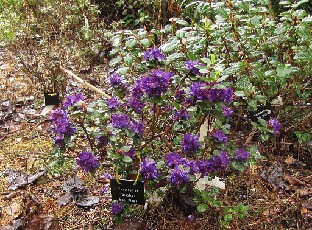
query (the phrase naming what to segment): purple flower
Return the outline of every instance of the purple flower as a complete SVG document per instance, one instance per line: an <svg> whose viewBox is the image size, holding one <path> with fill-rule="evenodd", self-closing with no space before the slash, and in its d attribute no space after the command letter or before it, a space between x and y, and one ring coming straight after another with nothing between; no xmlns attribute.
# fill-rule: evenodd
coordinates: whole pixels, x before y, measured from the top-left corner
<svg viewBox="0 0 312 230"><path fill-rule="evenodd" d="M196 65L198 66L202 66L204 65L198 62L200 61L196 60L192 61L188 60L184 63L186 64L186 68L190 70L190 74L191 73L195 75L203 76L203 75L196 66Z"/></svg>
<svg viewBox="0 0 312 230"><path fill-rule="evenodd" d="M114 128L121 128L119 129L125 128L129 128L130 126L130 117L126 114L113 114L111 118L111 122L112 122Z"/></svg>
<svg viewBox="0 0 312 230"><path fill-rule="evenodd" d="M183 158L182 156L175 152L170 152L172 153L167 154L165 157L166 166L170 167L174 167L176 165L180 164L180 163Z"/></svg>
<svg viewBox="0 0 312 230"><path fill-rule="evenodd" d="M224 115L228 118L230 118L232 116L233 112L234 111L230 108L224 105L222 107L222 111Z"/></svg>
<svg viewBox="0 0 312 230"><path fill-rule="evenodd" d="M140 122L133 120L132 123L131 128L134 132L140 136L142 136L144 133L144 125Z"/></svg>
<svg viewBox="0 0 312 230"><path fill-rule="evenodd" d="M196 160L190 160L192 161L188 161L187 164L187 165L190 169L189 173L192 174L198 173L199 172L199 168L197 163Z"/></svg>
<svg viewBox="0 0 312 230"><path fill-rule="evenodd" d="M273 118L271 118L268 122L268 126L272 128L273 128L274 133L275 135L280 134L280 130L282 127L282 126L278 120L279 119Z"/></svg>
<svg viewBox="0 0 312 230"><path fill-rule="evenodd" d="M112 203L111 207L110 208L111 213L114 215L118 215L122 213L124 209L124 205L120 203L114 203L116 202Z"/></svg>
<svg viewBox="0 0 312 230"><path fill-rule="evenodd" d="M63 104L64 108L66 108L66 109L71 106L75 105L77 102L82 101L84 100L84 96L81 94L75 94L73 95L68 95L66 98L65 102Z"/></svg>
<svg viewBox="0 0 312 230"><path fill-rule="evenodd" d="M67 118L67 114L65 110L57 109L55 110L54 110L50 117L52 121L55 121L59 119L66 118Z"/></svg>
<svg viewBox="0 0 312 230"><path fill-rule="evenodd" d="M229 164L230 163L230 159L226 152L222 151L218 155L212 158L213 166L215 170L222 169L220 170L225 170Z"/></svg>
<svg viewBox="0 0 312 230"><path fill-rule="evenodd" d="M57 119L53 124L54 124L53 132L57 134L61 134L67 136L72 136L76 131L77 130L73 127L72 126L70 122L67 118Z"/></svg>
<svg viewBox="0 0 312 230"><path fill-rule="evenodd" d="M155 70L151 73L150 73L149 77L142 78L141 81L142 87L146 93L149 97L160 97L161 95L161 93L163 93L167 91L170 83L170 80L173 75L173 74L169 72L165 72L161 70Z"/></svg>
<svg viewBox="0 0 312 230"><path fill-rule="evenodd" d="M104 186L99 192L102 196L103 195L108 191L109 185L108 184Z"/></svg>
<svg viewBox="0 0 312 230"><path fill-rule="evenodd" d="M113 73L113 75L109 80L110 85L115 88L116 87L123 86L122 80L118 73L114 72L116 73Z"/></svg>
<svg viewBox="0 0 312 230"><path fill-rule="evenodd" d="M188 182L189 178L188 172L183 169L183 168L176 166L171 172L168 178L168 181L172 184L180 185L185 183Z"/></svg>
<svg viewBox="0 0 312 230"><path fill-rule="evenodd" d="M131 97L133 98L140 99L144 94L144 90L142 84L142 80L137 80L134 86L131 91Z"/></svg>
<svg viewBox="0 0 312 230"><path fill-rule="evenodd" d="M199 100L203 100L205 99L205 95L206 95L208 91L205 87L206 87L206 84L203 82L194 82L190 87L190 95L194 96L195 98Z"/></svg>
<svg viewBox="0 0 312 230"><path fill-rule="evenodd" d="M144 54L144 59L147 61L160 61L165 59L165 55L158 49L152 49L149 51L145 51Z"/></svg>
<svg viewBox="0 0 312 230"><path fill-rule="evenodd" d="M102 177L101 175L101 178L108 179L112 179L113 177L108 173L104 173Z"/></svg>
<svg viewBox="0 0 312 230"><path fill-rule="evenodd" d="M66 111L57 109L51 115L52 123L54 127L53 126L52 132L56 135L56 139L55 140L57 145L61 144L62 142L59 137L65 138L63 137L66 136L72 136L76 131L77 130L73 127L72 126L67 116L67 115Z"/></svg>
<svg viewBox="0 0 312 230"><path fill-rule="evenodd" d="M135 157L135 150L132 146L129 151L125 153L125 155L130 157L133 158Z"/></svg>
<svg viewBox="0 0 312 230"><path fill-rule="evenodd" d="M234 93L232 88L226 88L222 89L219 89L220 91L218 95L218 100L229 104L230 103L234 100Z"/></svg>
<svg viewBox="0 0 312 230"><path fill-rule="evenodd" d="M212 137L216 139L220 142L224 144L228 141L228 138L223 131L217 130L213 130L215 131L211 134L211 138Z"/></svg>
<svg viewBox="0 0 312 230"><path fill-rule="evenodd" d="M84 151L79 154L77 160L76 158L76 163L85 171L89 172L93 171L100 166L99 161L99 159L90 152L86 151Z"/></svg>
<svg viewBox="0 0 312 230"><path fill-rule="evenodd" d="M135 112L139 114L143 112L142 111L145 105L146 104L139 99L137 98L130 97L129 99L128 97L128 102L130 106L131 107L132 107Z"/></svg>
<svg viewBox="0 0 312 230"><path fill-rule="evenodd" d="M174 120L185 120L189 118L190 116L186 109L183 107L179 110L180 111L175 112L174 117L173 115Z"/></svg>
<svg viewBox="0 0 312 230"><path fill-rule="evenodd" d="M156 166L156 162L150 160L146 158L142 160L140 173L144 174L144 177L147 179L157 179L160 175Z"/></svg>
<svg viewBox="0 0 312 230"><path fill-rule="evenodd" d="M197 151L201 146L200 142L199 141L198 135L193 135L186 133L188 134L184 134L184 137L181 143L182 149L183 152L187 154L193 153Z"/></svg>
<svg viewBox="0 0 312 230"><path fill-rule="evenodd" d="M109 109L113 110L117 110L120 104L120 103L116 97L112 97L112 98L106 100L106 104Z"/></svg>
<svg viewBox="0 0 312 230"><path fill-rule="evenodd" d="M239 160L245 161L248 157L249 159L250 153L240 148L237 150L236 150L234 159Z"/></svg>
<svg viewBox="0 0 312 230"><path fill-rule="evenodd" d="M211 159L207 160L198 160L197 164L198 170L202 175L203 176L207 176L209 173L214 171L213 168L213 160Z"/></svg>

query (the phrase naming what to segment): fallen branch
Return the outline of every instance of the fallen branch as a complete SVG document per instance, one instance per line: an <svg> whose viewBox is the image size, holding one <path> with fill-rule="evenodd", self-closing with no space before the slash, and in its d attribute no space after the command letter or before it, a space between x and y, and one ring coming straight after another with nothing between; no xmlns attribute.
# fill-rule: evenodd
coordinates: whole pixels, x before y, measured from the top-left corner
<svg viewBox="0 0 312 230"><path fill-rule="evenodd" d="M109 99L112 97L101 90L90 84L79 77L70 71L62 67L60 67L61 72L62 71L76 80L81 83L86 87L97 92L98 93L104 96L105 98Z"/></svg>

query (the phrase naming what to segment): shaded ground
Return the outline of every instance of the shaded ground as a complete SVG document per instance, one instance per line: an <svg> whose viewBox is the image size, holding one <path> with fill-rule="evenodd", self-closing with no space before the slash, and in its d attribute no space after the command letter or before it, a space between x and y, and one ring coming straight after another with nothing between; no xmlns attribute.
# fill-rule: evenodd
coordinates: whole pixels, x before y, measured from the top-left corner
<svg viewBox="0 0 312 230"><path fill-rule="evenodd" d="M166 196L163 203L156 207L150 207L145 211L142 206L136 207L132 215L127 218L121 226L117 227L113 225L113 220L109 213L110 193L99 193L105 184L96 180L104 172L100 172L93 178L74 168L69 167L65 170L54 174L47 173L40 177L32 183L13 190L8 190L9 184L5 175L5 169L19 170L32 174L38 173L42 167L47 167L52 146L49 131L50 124L48 118L40 114L43 108L42 88L41 84L34 84L31 79L24 77L17 62L2 49L0 61L0 85L1 89L0 102L0 212L0 223L1 229L17 229L21 222L26 225L19 229L143 229L147 226L151 229L224 229L219 224L222 214L218 209L212 207L204 214L195 214L195 220L190 220L180 211L178 206L171 196ZM228 229L312 229L312 189L311 148L307 146L301 146L288 136L276 143L272 143L268 146L260 146L260 151L267 158L240 176L235 172L227 172L226 190L220 192L220 198L225 201L227 205L237 205L241 203L249 207L249 213L247 217L241 220L236 218ZM60 206L57 201L64 193L62 184L76 174L80 178L89 194L100 197L99 204L86 209L79 207L73 202ZM240 138L243 142L249 137L250 133L242 133ZM96 97L93 92L83 91L91 98ZM74 159L76 153L72 152L67 154ZM78 87L74 90L83 90ZM255 142L256 138L251 140Z"/></svg>

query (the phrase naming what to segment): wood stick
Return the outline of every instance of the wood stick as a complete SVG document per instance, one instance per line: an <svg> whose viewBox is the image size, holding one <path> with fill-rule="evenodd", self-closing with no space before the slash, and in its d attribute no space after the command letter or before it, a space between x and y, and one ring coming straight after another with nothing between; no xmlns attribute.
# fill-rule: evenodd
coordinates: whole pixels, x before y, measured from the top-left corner
<svg viewBox="0 0 312 230"><path fill-rule="evenodd" d="M105 98L110 99L111 97L111 96L107 94L103 91L90 84L79 77L70 71L62 67L60 67L61 72L62 71L76 80L81 83L86 87L97 92L98 93L104 96Z"/></svg>

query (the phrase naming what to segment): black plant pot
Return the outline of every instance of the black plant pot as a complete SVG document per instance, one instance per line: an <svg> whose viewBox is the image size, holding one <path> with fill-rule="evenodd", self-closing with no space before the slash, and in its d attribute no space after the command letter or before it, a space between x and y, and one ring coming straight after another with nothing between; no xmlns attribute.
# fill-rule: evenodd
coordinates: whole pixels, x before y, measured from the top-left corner
<svg viewBox="0 0 312 230"><path fill-rule="evenodd" d="M60 103L60 97L58 92L45 92L44 94L45 104L46 106L51 105L59 105Z"/></svg>

